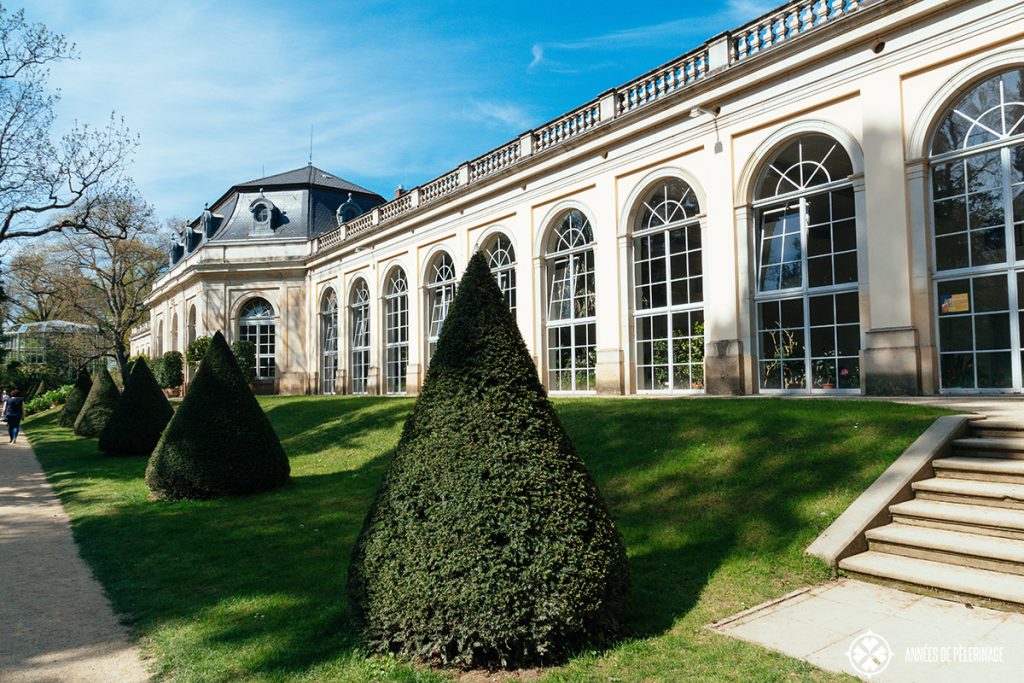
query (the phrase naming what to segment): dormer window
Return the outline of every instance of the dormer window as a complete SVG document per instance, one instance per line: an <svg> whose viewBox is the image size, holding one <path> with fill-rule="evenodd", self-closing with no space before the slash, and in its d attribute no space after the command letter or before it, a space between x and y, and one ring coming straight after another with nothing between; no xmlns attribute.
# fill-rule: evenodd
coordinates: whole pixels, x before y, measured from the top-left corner
<svg viewBox="0 0 1024 683"><path fill-rule="evenodd" d="M273 203L263 195L261 190L259 197L251 202L249 208L253 218L253 223L250 235L258 236L263 235L272 235L273 233L275 215L277 210Z"/></svg>
<svg viewBox="0 0 1024 683"><path fill-rule="evenodd" d="M339 226L344 223L352 220L359 216L363 213L363 209L354 201L352 193L349 193L346 201L337 208L337 222Z"/></svg>

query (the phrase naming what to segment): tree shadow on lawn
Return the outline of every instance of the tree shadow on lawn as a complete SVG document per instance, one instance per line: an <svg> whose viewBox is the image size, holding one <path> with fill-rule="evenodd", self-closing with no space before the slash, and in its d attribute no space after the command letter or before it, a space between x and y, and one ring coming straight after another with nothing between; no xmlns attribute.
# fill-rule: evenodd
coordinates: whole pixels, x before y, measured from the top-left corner
<svg viewBox="0 0 1024 683"><path fill-rule="evenodd" d="M598 481L628 548L633 579L633 596L626 627L636 638L660 635L694 607L718 568L728 561L745 563L751 575L767 574L766 585L741 587L759 600L781 593L778 583L816 564L802 553L805 546L933 420L934 412L884 409L868 402L801 402L781 400L734 400L657 402L661 409L651 411L650 402L622 401L610 405L588 400L569 400L557 402L563 421ZM724 600L739 609L747 596L725 595ZM905 433L912 435L903 439L891 437Z"/></svg>
<svg viewBox="0 0 1024 683"><path fill-rule="evenodd" d="M122 489L124 504L79 515L73 525L84 554L112 596L115 608L160 642L159 630L170 623L189 624L168 649L166 667L187 669L191 677L216 674L217 670L195 671L187 654L194 646L229 653L237 675L284 675L350 656L359 649L345 598L347 566L352 547L413 401L348 398L272 400L264 404L293 464L293 483L283 489L261 495L199 502L150 503L133 497L144 493L144 459L117 467L86 459L68 448L46 456L51 470L70 481L110 476ZM751 557L767 566L800 563L799 551L831 518L819 518L819 501L870 481L906 444L890 438L916 419L923 429L932 418L912 409L886 413L867 403L843 402L833 410L824 402L760 401L682 401L564 400L555 402L567 428L598 481L629 550L634 590L626 626L630 637L660 635L694 607L717 570L729 559ZM351 453L356 455L351 466L338 467Z"/></svg>
<svg viewBox="0 0 1024 683"><path fill-rule="evenodd" d="M316 424L328 423L332 453L319 459L333 461L331 473L307 475L303 463L323 436L306 434L318 431L302 415L301 401L274 406L268 411L292 460L293 482L280 490L257 495L206 501L151 502L143 480L146 458L106 458L83 439L67 443L65 430L52 436L40 429L53 423L39 418L40 457L54 474L54 487L73 511L73 528L83 553L107 589L116 610L140 630L159 640L160 628L170 623L191 624L183 637L216 651L238 650L248 673L296 671L350 652L357 646L344 597L348 557L411 403L398 401L387 404L357 400L319 410ZM176 645L167 649L168 667L186 666L182 649ZM345 464L347 448L361 450L350 466ZM376 434L382 446L373 450L366 444ZM91 485L103 486L102 493L78 490ZM213 670L200 675L221 675Z"/></svg>

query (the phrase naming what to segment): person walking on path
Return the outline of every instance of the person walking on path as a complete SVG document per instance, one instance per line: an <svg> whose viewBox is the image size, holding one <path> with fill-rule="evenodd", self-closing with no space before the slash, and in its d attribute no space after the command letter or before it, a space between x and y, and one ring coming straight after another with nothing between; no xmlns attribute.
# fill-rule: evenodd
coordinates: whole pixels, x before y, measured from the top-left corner
<svg viewBox="0 0 1024 683"><path fill-rule="evenodd" d="M12 390L10 396L7 400L4 407L4 416L7 422L10 439L10 443L16 443L18 434L20 430L20 425L25 416L25 404L18 390Z"/></svg>

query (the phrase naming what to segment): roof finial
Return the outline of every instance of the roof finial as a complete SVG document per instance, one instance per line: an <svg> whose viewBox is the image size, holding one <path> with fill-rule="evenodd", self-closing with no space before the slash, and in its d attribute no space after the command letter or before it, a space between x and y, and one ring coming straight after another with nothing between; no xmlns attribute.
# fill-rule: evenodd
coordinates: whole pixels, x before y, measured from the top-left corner
<svg viewBox="0 0 1024 683"><path fill-rule="evenodd" d="M313 149L313 123L311 123L310 128L310 141L309 154L308 165L312 167Z"/></svg>

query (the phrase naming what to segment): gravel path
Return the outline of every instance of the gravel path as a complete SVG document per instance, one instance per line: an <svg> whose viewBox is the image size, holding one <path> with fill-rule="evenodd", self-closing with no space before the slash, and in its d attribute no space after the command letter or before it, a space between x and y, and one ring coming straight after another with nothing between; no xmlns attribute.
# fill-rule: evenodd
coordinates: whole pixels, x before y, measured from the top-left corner
<svg viewBox="0 0 1024 683"><path fill-rule="evenodd" d="M28 442L22 437L18 444L7 444L6 428L0 431L0 681L6 683L135 682L149 679L138 653L114 614L97 580L80 556L70 530L69 519L48 482Z"/></svg>

